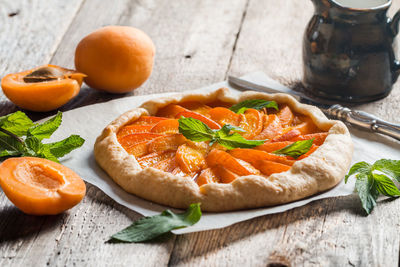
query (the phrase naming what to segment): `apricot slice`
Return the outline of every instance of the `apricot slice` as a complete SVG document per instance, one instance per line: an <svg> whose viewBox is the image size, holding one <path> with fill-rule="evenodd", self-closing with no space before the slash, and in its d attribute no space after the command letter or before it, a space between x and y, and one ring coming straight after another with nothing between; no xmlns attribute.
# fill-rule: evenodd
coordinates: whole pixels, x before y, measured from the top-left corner
<svg viewBox="0 0 400 267"><path fill-rule="evenodd" d="M293 113L289 107L288 105L282 105L282 108L281 106L277 115L280 121L282 126L287 127L285 126L290 126L292 123L294 118L294 114Z"/></svg>
<svg viewBox="0 0 400 267"><path fill-rule="evenodd" d="M180 112L189 111L189 110L179 105L173 104L171 104L167 106L162 108L157 111L157 116L169 118L176 118L176 115L180 113Z"/></svg>
<svg viewBox="0 0 400 267"><path fill-rule="evenodd" d="M84 197L86 190L85 182L74 172L70 169L62 165L46 159L29 157L22 157L20 158L10 158L4 161L0 166L0 185L6 195L13 204L26 214L37 215L45 215L58 214L78 204Z"/></svg>
<svg viewBox="0 0 400 267"><path fill-rule="evenodd" d="M181 106L187 109L197 113L201 114L205 116L209 116L209 112L212 108L206 105L199 102L193 101L187 101L189 102L182 103Z"/></svg>
<svg viewBox="0 0 400 267"><path fill-rule="evenodd" d="M178 167L175 158L175 156L168 158L159 162L152 166L153 167L157 169L161 170L165 172L171 172Z"/></svg>
<svg viewBox="0 0 400 267"><path fill-rule="evenodd" d="M319 133L309 134L298 136L292 139L292 141L296 141L309 140L314 138L313 144L317 145L319 146L323 144L325 140L328 135L327 131L322 133Z"/></svg>
<svg viewBox="0 0 400 267"><path fill-rule="evenodd" d="M79 93L83 79L86 75L72 70L49 64L34 69L7 75L1 80L1 86L5 95L16 105L21 108L33 111L44 112L54 110L65 104L73 98Z"/></svg>
<svg viewBox="0 0 400 267"><path fill-rule="evenodd" d="M297 160L300 160L305 158L312 154L314 151L315 153L316 148L317 150L319 146L318 146L314 144L313 144L308 152L304 154L297 158Z"/></svg>
<svg viewBox="0 0 400 267"><path fill-rule="evenodd" d="M320 132L319 128L315 125L311 119L307 117L302 117L301 119L303 122L293 127L293 128L298 130L300 131L302 135L316 133L316 132Z"/></svg>
<svg viewBox="0 0 400 267"><path fill-rule="evenodd" d="M137 143L134 145L130 147L124 149L128 152L126 153L128 153L136 157L139 157L144 155L147 154L148 151L147 148L148 141L144 141L144 142Z"/></svg>
<svg viewBox="0 0 400 267"><path fill-rule="evenodd" d="M283 148L295 142L293 141L282 141L280 142L276 142L264 143L264 144L257 147L255 147L255 149L260 150L262 150L266 152L273 152Z"/></svg>
<svg viewBox="0 0 400 267"><path fill-rule="evenodd" d="M118 140L122 146L126 149L128 149L133 146L134 146L139 143L146 142L147 142L158 137L162 137L164 135L153 133L132 133L134 134L130 134L118 139Z"/></svg>
<svg viewBox="0 0 400 267"><path fill-rule="evenodd" d="M267 160L259 160L255 165L263 174L268 176L274 173L279 173L287 171L292 167L284 164L271 161Z"/></svg>
<svg viewBox="0 0 400 267"><path fill-rule="evenodd" d="M159 162L172 157L174 156L176 152L174 151L165 151L160 152L157 152L151 153L141 157L137 160L141 167L144 168L150 167L154 165Z"/></svg>
<svg viewBox="0 0 400 267"><path fill-rule="evenodd" d="M223 166L232 172L241 176L254 174L258 174L260 172L259 171L249 164L238 159L233 157L233 156L224 151L214 149L207 155L206 160L208 166L211 167L218 165L222 165Z"/></svg>
<svg viewBox="0 0 400 267"><path fill-rule="evenodd" d="M259 150L249 149L242 149L238 148L230 151L230 154L234 157L245 161L253 165L254 165L260 160L267 160L276 162L284 164L291 166L294 164L295 160L289 159L289 157L288 157L277 155L263 151Z"/></svg>
<svg viewBox="0 0 400 267"><path fill-rule="evenodd" d="M207 168L203 170L202 170L200 174L196 179L196 184L197 182L198 186L201 186L205 184L214 183L218 183L219 181L219 179L211 168Z"/></svg>
<svg viewBox="0 0 400 267"><path fill-rule="evenodd" d="M232 111L226 108L222 107L215 107L217 108L212 108L209 112L210 118L217 123L222 126L226 124L228 124L236 126L239 124L239 115Z"/></svg>
<svg viewBox="0 0 400 267"><path fill-rule="evenodd" d="M263 129L261 133L254 137L254 139L261 140L268 139L272 139L277 136L282 134L283 130L278 116L274 114L270 114L272 115L264 115Z"/></svg>
<svg viewBox="0 0 400 267"><path fill-rule="evenodd" d="M177 150L179 146L186 142L186 138L181 134L172 134L174 135L165 136L161 136L155 139L148 143L148 149L147 149L149 153L156 152L171 150Z"/></svg>
<svg viewBox="0 0 400 267"><path fill-rule="evenodd" d="M190 117L201 121L212 129L220 129L221 127L218 123L198 113L190 111L185 111L178 113L176 116L178 119L182 117L188 118Z"/></svg>
<svg viewBox="0 0 400 267"><path fill-rule="evenodd" d="M144 83L148 78L152 71L155 52L155 47L152 41L147 34L140 30L129 26L106 26L93 32L80 41L75 52L75 63L76 69L87 74L89 76L84 80L90 87L114 93L125 93L134 90Z"/></svg>
<svg viewBox="0 0 400 267"><path fill-rule="evenodd" d="M153 126L151 125L128 125L124 127L118 132L117 137L119 139L127 135L135 133L145 133L150 131Z"/></svg>
<svg viewBox="0 0 400 267"><path fill-rule="evenodd" d="M151 132L155 133L168 134L178 133L179 131L179 124L178 120L174 119L166 119L168 120L163 120L154 125L151 129Z"/></svg>
<svg viewBox="0 0 400 267"><path fill-rule="evenodd" d="M236 179L239 176L229 170L223 166L222 165L218 165L213 167L213 170L216 175L219 179L219 182L224 183L229 183Z"/></svg>
<svg viewBox="0 0 400 267"><path fill-rule="evenodd" d="M246 139L250 139L258 135L262 131L263 125L263 117L261 113L254 109L247 109L244 114L240 114L240 118L239 127L246 131L246 132L242 134Z"/></svg>
<svg viewBox="0 0 400 267"><path fill-rule="evenodd" d="M167 118L160 117L148 116L142 116L132 124L139 125L153 125L163 120L166 120Z"/></svg>
<svg viewBox="0 0 400 267"><path fill-rule="evenodd" d="M180 146L179 147L176 153L176 160L181 169L185 172L188 173L198 172L206 166L205 155L206 154L202 151L189 146L189 145L184 144Z"/></svg>
<svg viewBox="0 0 400 267"><path fill-rule="evenodd" d="M277 137L273 138L272 142L278 142L291 140L301 135L301 132L297 129L292 129L288 131Z"/></svg>

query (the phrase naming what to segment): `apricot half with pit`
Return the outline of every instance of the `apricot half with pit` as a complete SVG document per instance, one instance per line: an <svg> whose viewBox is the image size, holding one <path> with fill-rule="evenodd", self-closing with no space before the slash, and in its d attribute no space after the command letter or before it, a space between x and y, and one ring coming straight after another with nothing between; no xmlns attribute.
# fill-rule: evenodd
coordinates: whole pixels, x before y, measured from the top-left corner
<svg viewBox="0 0 400 267"><path fill-rule="evenodd" d="M143 84L149 77L152 71L155 51L155 47L149 36L141 30L132 27L124 26L107 26L93 32L80 41L75 52L75 66L77 70L88 75L85 79L85 83L95 89L101 90L113 93L125 93L134 90Z"/></svg>
<svg viewBox="0 0 400 267"><path fill-rule="evenodd" d="M54 110L65 104L79 93L82 82L85 75L76 71L49 64L34 69L7 75L1 80L1 86L5 95L16 105L21 108L29 110L42 112Z"/></svg>

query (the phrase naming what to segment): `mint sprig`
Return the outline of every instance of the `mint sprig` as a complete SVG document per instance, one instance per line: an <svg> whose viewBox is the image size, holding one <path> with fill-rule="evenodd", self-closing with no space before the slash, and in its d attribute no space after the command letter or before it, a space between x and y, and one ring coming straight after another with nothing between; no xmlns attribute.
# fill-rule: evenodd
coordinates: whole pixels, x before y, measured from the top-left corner
<svg viewBox="0 0 400 267"><path fill-rule="evenodd" d="M0 117L0 160L1 160L7 157L28 156L44 158L57 162L59 158L69 153L73 150L83 145L84 141L82 138L77 135L72 135L64 140L52 143L42 143L43 138L44 139L50 138L53 133L58 129L62 121L62 113L60 112L52 118L40 124L33 123L23 112L18 111L6 116Z"/></svg>
<svg viewBox="0 0 400 267"><path fill-rule="evenodd" d="M200 207L200 202L195 204L191 204L187 210L183 213L177 214L169 210L164 210L161 214L153 216L144 217L134 222L128 227L117 233L111 236L109 242L117 242L134 243L146 241L151 240L164 234L176 229L187 227L193 225L199 221L202 215Z"/></svg>
<svg viewBox="0 0 400 267"><path fill-rule="evenodd" d="M230 110L238 114L240 114L244 113L247 109L251 108L253 109L260 110L264 108L273 108L277 110L278 111L279 110L278 105L275 101L270 101L259 99L248 99L250 100L245 100L241 102L230 107Z"/></svg>
<svg viewBox="0 0 400 267"><path fill-rule="evenodd" d="M295 159L305 154L311 149L313 142L315 138L309 140L297 141L283 148L273 152L272 153L279 155L289 156L294 158Z"/></svg>
<svg viewBox="0 0 400 267"><path fill-rule="evenodd" d="M380 194L384 195L388 197L396 198L400 196L400 191L393 182L394 179L400 182L400 160L381 159L377 161L372 165L366 162L359 162L353 165L345 177L345 183L347 183L349 178L353 176L356 178L355 186L362 204L363 209L365 210L367 214L370 214L376 205L376 200Z"/></svg>
<svg viewBox="0 0 400 267"><path fill-rule="evenodd" d="M210 141L209 146L215 143L219 143L228 149L241 148L252 148L261 145L266 141L262 140L248 140L236 132L245 132L244 130L238 127L226 124L219 130L213 130L205 124L199 120L192 118L182 118L178 120L179 122L179 132L184 135L187 139L198 142L205 141Z"/></svg>

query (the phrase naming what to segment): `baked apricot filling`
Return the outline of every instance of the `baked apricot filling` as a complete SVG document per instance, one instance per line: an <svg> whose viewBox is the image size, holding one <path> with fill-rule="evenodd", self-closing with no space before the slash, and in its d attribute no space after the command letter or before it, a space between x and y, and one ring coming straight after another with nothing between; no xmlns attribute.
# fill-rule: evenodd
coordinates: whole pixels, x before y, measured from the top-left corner
<svg viewBox="0 0 400 267"><path fill-rule="evenodd" d="M118 141L127 152L135 157L142 168L152 167L173 174L192 178L199 186L210 183L229 183L241 176L254 175L260 175L267 177L274 173L278 173L288 171L294 163L307 157L323 144L328 133L319 129L309 117L293 112L288 105L269 101L253 99L245 101L233 106L227 103L213 103L205 104L198 102L186 102L178 104L171 104L159 109L155 116L142 116L121 128L117 134Z"/></svg>

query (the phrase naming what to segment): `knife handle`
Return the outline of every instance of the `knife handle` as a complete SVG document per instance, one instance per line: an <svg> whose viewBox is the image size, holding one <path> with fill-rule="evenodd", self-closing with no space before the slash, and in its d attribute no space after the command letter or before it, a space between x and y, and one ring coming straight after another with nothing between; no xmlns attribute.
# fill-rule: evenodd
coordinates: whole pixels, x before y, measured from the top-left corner
<svg viewBox="0 0 400 267"><path fill-rule="evenodd" d="M400 125L390 123L368 113L363 111L353 110L342 106L338 104L335 104L325 111L326 114L331 117L361 128L368 129L381 134L387 135L396 139L400 141Z"/></svg>

